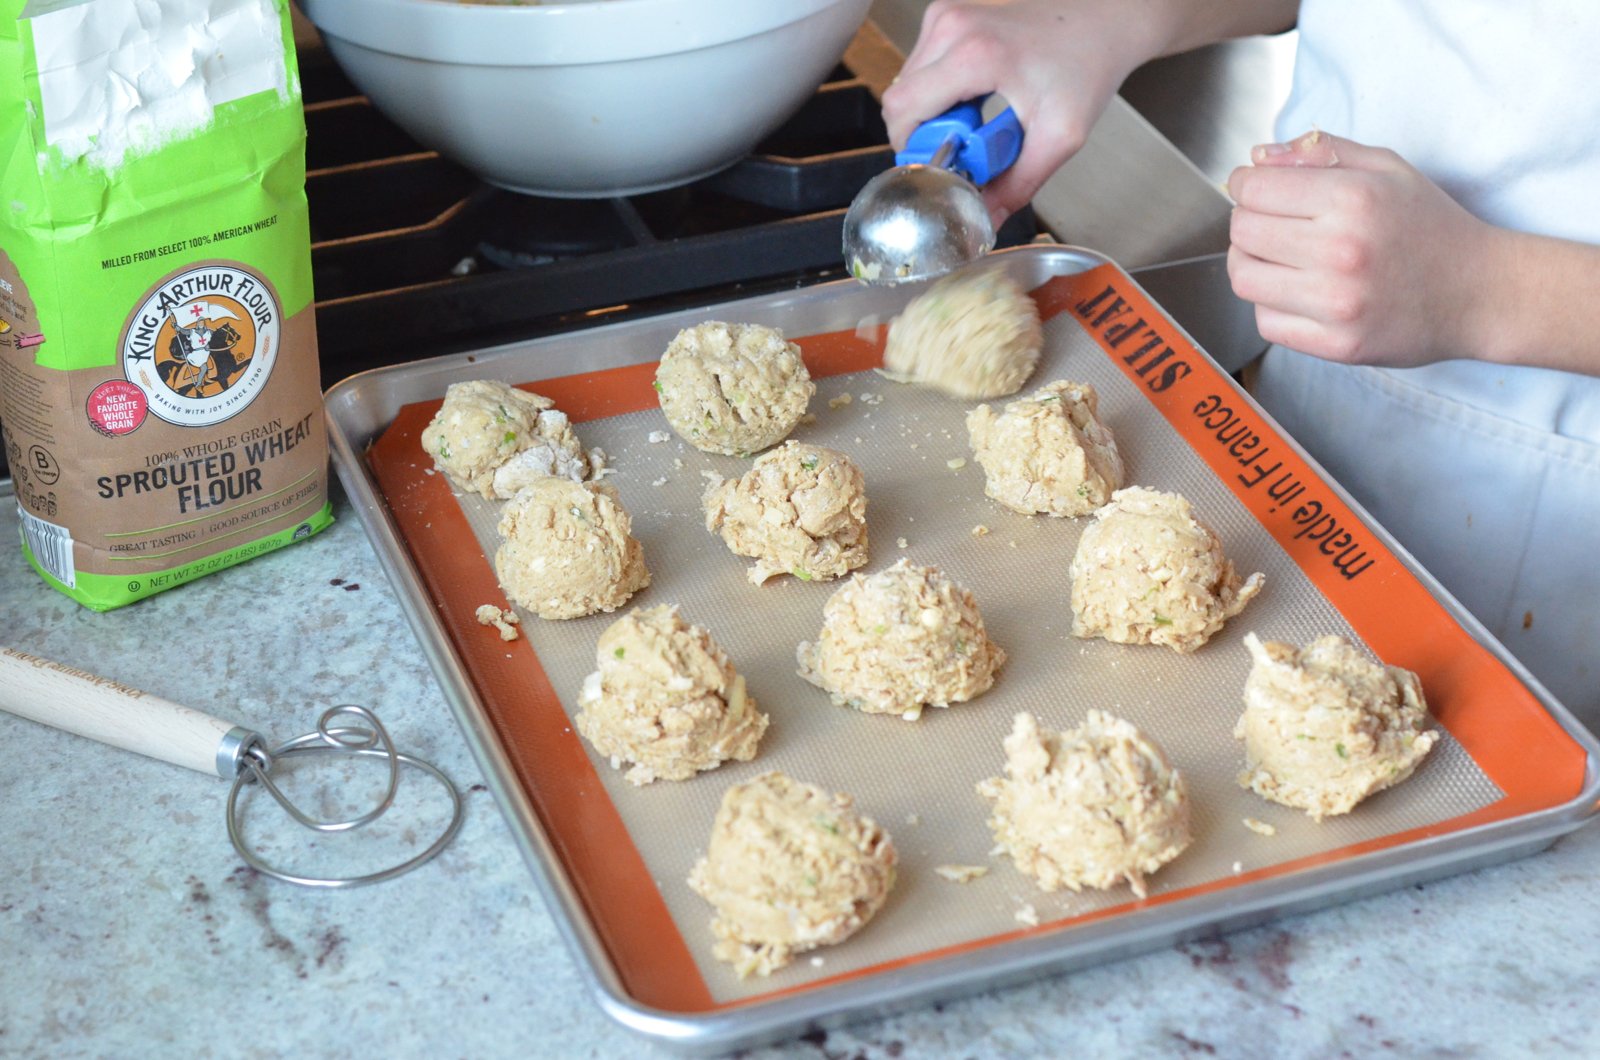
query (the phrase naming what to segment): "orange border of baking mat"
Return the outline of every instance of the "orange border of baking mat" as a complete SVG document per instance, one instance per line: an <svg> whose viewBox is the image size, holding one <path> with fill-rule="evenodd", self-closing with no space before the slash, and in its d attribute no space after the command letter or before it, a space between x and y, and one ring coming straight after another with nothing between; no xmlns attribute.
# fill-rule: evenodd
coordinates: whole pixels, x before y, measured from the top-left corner
<svg viewBox="0 0 1600 1060"><path fill-rule="evenodd" d="M477 636L476 603L500 593L490 557L460 544L475 538L443 475L433 474L418 439L442 400L406 405L368 451L368 463L450 638L505 751L630 997L653 1008L684 1014L726 1010L1142 908L1157 906L1558 805L1581 790L1586 755L1504 665L1470 636L1257 413L1240 405L1231 384L1113 264L1053 279L1033 293L1045 318L1070 313L1267 529L1380 657L1418 671L1444 725L1506 796L1485 808L1450 820L1155 897L919 954L731 1002L716 1002L529 643ZM538 390L578 422L655 408L654 362L537 381ZM797 339L815 378L865 370L881 364L882 344L847 331Z"/></svg>

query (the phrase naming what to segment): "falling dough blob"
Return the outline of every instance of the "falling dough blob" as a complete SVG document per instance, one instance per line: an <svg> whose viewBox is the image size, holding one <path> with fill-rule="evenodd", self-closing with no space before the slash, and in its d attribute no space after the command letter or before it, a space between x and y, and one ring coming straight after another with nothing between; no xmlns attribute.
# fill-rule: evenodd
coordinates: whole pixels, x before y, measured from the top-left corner
<svg viewBox="0 0 1600 1060"><path fill-rule="evenodd" d="M868 562L865 482L859 469L845 454L833 450L790 441L757 459L743 477L719 482L708 489L703 500L707 530L720 534L732 552L756 559L748 578L758 584L785 572L803 580L832 580Z"/></svg>
<svg viewBox="0 0 1600 1060"><path fill-rule="evenodd" d="M829 692L834 702L870 714L897 714L908 720L918 720L925 706L942 707L969 700L990 688L1006 654L990 640L973 596L934 567L914 565L903 558L889 568L869 576L855 575L835 592L824 607L824 625L815 643L803 642L797 649L800 676Z"/></svg>
<svg viewBox="0 0 1600 1060"><path fill-rule="evenodd" d="M1109 504L1095 512L1095 521L1084 529L1071 565L1073 634L1082 638L1099 637L1118 643L1163 645L1185 653L1199 648L1260 591L1265 578L1257 572L1242 582L1214 532L1195 517L1187 500L1179 495L1132 487L1115 492Z"/></svg>
<svg viewBox="0 0 1600 1060"><path fill-rule="evenodd" d="M664 605L645 610L636 610L612 623L599 639L596 647L597 669L586 678L578 699L579 712L574 719L577 730L617 767L633 762L625 777L638 786L657 779L683 780L730 760L750 761L769 721L746 691L745 681L704 628L686 623L675 606Z"/></svg>
<svg viewBox="0 0 1600 1060"><path fill-rule="evenodd" d="M520 491L504 508L497 528L504 539L494 558L499 582L513 601L547 619L568 619L618 608L650 581L639 542L631 536L631 521L611 486L589 482L576 483L564 478L542 478Z"/></svg>
<svg viewBox="0 0 1600 1060"><path fill-rule="evenodd" d="M1178 856L1191 843L1190 809L1183 776L1171 766L1162 750L1128 721L1091 709L1080 727L1059 733L1041 730L1032 714L1019 713L1003 744L1006 755L1005 776L980 781L976 790L993 803L990 826L999 844L1021 872L1035 879L1041 890L1111 888L1126 880L1140 899L1147 895L1144 877Z"/></svg>
<svg viewBox="0 0 1600 1060"><path fill-rule="evenodd" d="M997 416L988 405L980 405L966 416L970 444L986 475L985 494L1020 513L1059 516L1085 516L1109 501L1113 492L1122 486L1124 471L1113 434L1098 418L1098 395L1091 385L1059 380L1046 385L1028 397L1009 402Z"/></svg>
<svg viewBox="0 0 1600 1060"><path fill-rule="evenodd" d="M1334 635L1319 637L1302 651L1282 642L1263 642L1252 632L1243 641L1255 661L1244 689L1245 708L1234 734L1245 742L1246 768L1239 778L1241 785L1272 801L1308 812L1315 819L1346 813L1371 794L1406 780L1439 739L1438 732L1427 729L1428 711L1416 673L1373 661L1344 638Z"/></svg>
<svg viewBox="0 0 1600 1060"><path fill-rule="evenodd" d="M585 454L567 416L554 408L551 399L493 380L472 380L449 385L441 408L420 435L423 448L458 487L492 499L505 499L537 477L555 476L581 481L603 466L603 453Z"/></svg>
<svg viewBox="0 0 1600 1060"><path fill-rule="evenodd" d="M686 441L702 451L727 455L745 455L765 449L784 439L803 416L815 387L801 358L799 345L786 341L781 331L766 326L711 321L680 331L661 358L654 380L660 404L671 428Z"/></svg>
<svg viewBox="0 0 1600 1060"><path fill-rule="evenodd" d="M884 368L890 377L926 385L960 398L992 398L1017 393L1037 365L1042 347L1042 330L1037 306L1028 294L1000 268L984 268L948 276L912 300L890 326L884 352Z"/></svg>
<svg viewBox="0 0 1600 1060"><path fill-rule="evenodd" d="M732 964L741 978L752 973L766 975L788 964L795 954L844 941L869 921L882 906L895 880L897 855L889 835L872 820L854 811L852 798L792 779L780 772L770 772L726 791L714 820L707 853L693 868L688 885L717 910L712 925L715 957Z"/></svg>

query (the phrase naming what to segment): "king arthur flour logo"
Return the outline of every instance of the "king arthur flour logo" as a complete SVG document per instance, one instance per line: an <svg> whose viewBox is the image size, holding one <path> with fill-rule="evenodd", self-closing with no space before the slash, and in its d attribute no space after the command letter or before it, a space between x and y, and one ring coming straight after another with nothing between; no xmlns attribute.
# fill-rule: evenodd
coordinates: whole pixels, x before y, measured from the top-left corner
<svg viewBox="0 0 1600 1060"><path fill-rule="evenodd" d="M281 309L274 292L262 277L238 262L219 262L190 268L157 284L133 313L123 333L120 352L125 378L145 394L150 412L167 422L182 426L202 426L221 422L244 410L264 388L277 357L281 328Z"/></svg>

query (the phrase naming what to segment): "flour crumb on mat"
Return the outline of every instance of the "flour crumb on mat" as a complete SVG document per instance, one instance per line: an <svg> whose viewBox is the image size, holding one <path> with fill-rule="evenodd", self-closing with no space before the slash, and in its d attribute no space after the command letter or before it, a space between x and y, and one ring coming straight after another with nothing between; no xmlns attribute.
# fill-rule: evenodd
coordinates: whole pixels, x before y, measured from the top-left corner
<svg viewBox="0 0 1600 1060"><path fill-rule="evenodd" d="M981 537L989 534L990 530L986 525L978 524L973 527L971 531L971 536L976 537Z"/></svg>
<svg viewBox="0 0 1600 1060"><path fill-rule="evenodd" d="M1278 830L1272 825L1254 818L1247 817L1242 819L1243 825L1251 831L1264 836L1275 836Z"/></svg>
<svg viewBox="0 0 1600 1060"><path fill-rule="evenodd" d="M1030 904L1024 904L1015 911L1014 916L1015 920L1027 926L1037 926L1039 923L1039 919L1036 909Z"/></svg>
<svg viewBox="0 0 1600 1060"><path fill-rule="evenodd" d="M1236 861L1232 865L1232 871L1234 875L1242 874L1243 868L1242 862Z"/></svg>
<svg viewBox="0 0 1600 1060"><path fill-rule="evenodd" d="M844 393L828 400L829 409L835 409L850 405L853 400L852 396L848 393Z"/></svg>
<svg viewBox="0 0 1600 1060"><path fill-rule="evenodd" d="M935 867L934 872L944 879L959 883L966 883L983 876L987 874L989 870L987 866L950 864Z"/></svg>
<svg viewBox="0 0 1600 1060"><path fill-rule="evenodd" d="M966 466L967 462L965 458L956 457L946 461L946 467L952 470L958 470Z"/></svg>
<svg viewBox="0 0 1600 1060"><path fill-rule="evenodd" d="M670 441L672 436L669 432L660 430L650 431L647 437L649 443L654 444L664 443Z"/></svg>
<svg viewBox="0 0 1600 1060"><path fill-rule="evenodd" d="M504 609L492 604L483 604L476 609L476 619L482 625L495 627L499 632L501 640L509 642L516 640L518 636L516 626L520 620L516 612L510 609Z"/></svg>
<svg viewBox="0 0 1600 1060"><path fill-rule="evenodd" d="M898 548L903 549L908 548L908 539L902 536L898 538L896 543Z"/></svg>

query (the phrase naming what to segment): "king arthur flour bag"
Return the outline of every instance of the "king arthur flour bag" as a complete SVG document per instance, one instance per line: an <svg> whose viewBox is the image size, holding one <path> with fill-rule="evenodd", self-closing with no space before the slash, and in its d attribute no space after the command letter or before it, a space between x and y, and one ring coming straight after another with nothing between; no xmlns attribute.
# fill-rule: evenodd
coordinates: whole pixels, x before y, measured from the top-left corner
<svg viewBox="0 0 1600 1060"><path fill-rule="evenodd" d="M0 413L21 516L23 550L45 581L97 611L117 607L308 536L329 524L326 442L314 327L304 175L304 123L287 0L0 0Z"/></svg>

